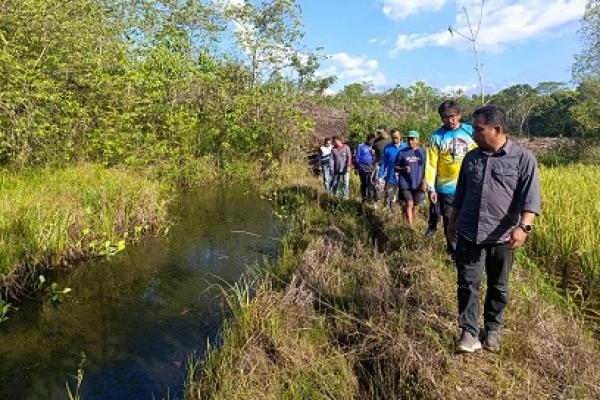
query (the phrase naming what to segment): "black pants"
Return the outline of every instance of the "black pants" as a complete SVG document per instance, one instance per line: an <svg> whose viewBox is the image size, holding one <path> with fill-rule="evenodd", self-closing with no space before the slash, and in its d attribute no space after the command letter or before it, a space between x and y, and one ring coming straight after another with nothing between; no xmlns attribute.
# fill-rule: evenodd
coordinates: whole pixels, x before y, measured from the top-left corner
<svg viewBox="0 0 600 400"><path fill-rule="evenodd" d="M369 200L369 193L375 190L370 190L372 187L371 176L372 172L369 168L357 167L360 180L360 187L361 197L363 201Z"/></svg>
<svg viewBox="0 0 600 400"><path fill-rule="evenodd" d="M440 215L439 202L435 204L431 203L429 200L428 226L429 230L436 230L439 222Z"/></svg>
<svg viewBox="0 0 600 400"><path fill-rule="evenodd" d="M436 225L440 215L441 215L443 220L443 226L444 236L446 239L446 249L448 253L453 254L455 250L455 244L451 242L447 239L447 230L449 222L450 215L452 207L450 205L454 198L454 196L442 194L438 193L437 203L434 205L437 213L436 220ZM431 210L430 212L430 219L431 217Z"/></svg>
<svg viewBox="0 0 600 400"><path fill-rule="evenodd" d="M458 321L461 328L468 331L476 337L479 331L479 290L484 268L487 276L487 291L484 306L484 326L487 331L498 330L503 324L503 312L509 300L509 275L514 259L514 253L509 244L485 245L479 245L471 242L459 236L455 254L457 273Z"/></svg>

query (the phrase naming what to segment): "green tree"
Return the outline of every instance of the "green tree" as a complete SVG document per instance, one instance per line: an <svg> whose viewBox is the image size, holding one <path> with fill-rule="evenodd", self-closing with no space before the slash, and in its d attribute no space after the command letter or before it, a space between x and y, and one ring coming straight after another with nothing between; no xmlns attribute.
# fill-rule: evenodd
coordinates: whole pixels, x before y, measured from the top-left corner
<svg viewBox="0 0 600 400"><path fill-rule="evenodd" d="M291 65L296 72L298 77L297 82L297 87L300 92L304 94L318 95L322 95L324 91L333 85L338 78L335 76L326 76L322 77L317 75L318 70L320 67L320 60L325 58L319 54L320 49L317 49L315 52L302 54L300 53L293 54L291 57Z"/></svg>
<svg viewBox="0 0 600 400"><path fill-rule="evenodd" d="M247 0L242 4L237 4L226 7L225 16L236 24L235 37L238 45L243 52L248 54L253 86L255 86L263 73L267 72L271 74L279 72L283 68L290 65L292 56L297 53L297 45L303 34L301 30L300 8L296 0L263 0L257 3Z"/></svg>
<svg viewBox="0 0 600 400"><path fill-rule="evenodd" d="M589 0L581 23L581 27L579 31L579 35L583 45L583 51L579 54L575 56L575 62L573 66L573 76L575 80L579 82L590 79L595 79L600 77L600 0Z"/></svg>
<svg viewBox="0 0 600 400"><path fill-rule="evenodd" d="M506 111L508 127L508 131L523 135L527 130L527 123L540 99L539 95L534 88L527 84L517 84L503 90L493 95L491 101L496 104L503 106Z"/></svg>
<svg viewBox="0 0 600 400"><path fill-rule="evenodd" d="M530 135L535 136L572 136L576 135L577 123L573 118L571 108L577 103L579 94L577 91L566 89L564 83L558 82L541 82L536 89L540 96L539 101L532 113L527 123Z"/></svg>
<svg viewBox="0 0 600 400"><path fill-rule="evenodd" d="M573 77L575 81L579 82L578 90L580 95L576 104L571 107L571 112L574 119L578 122L581 135L586 136L598 136L600 124L600 111L598 105L600 101L600 0L589 0L582 21L582 26L579 32L580 38L583 44L583 52L576 56L575 62L573 66Z"/></svg>

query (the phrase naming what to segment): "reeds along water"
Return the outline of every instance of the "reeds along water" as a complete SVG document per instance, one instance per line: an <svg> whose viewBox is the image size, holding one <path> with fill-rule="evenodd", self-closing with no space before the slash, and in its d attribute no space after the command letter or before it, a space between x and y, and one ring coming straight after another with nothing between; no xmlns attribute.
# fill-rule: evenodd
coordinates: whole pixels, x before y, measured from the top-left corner
<svg viewBox="0 0 600 400"><path fill-rule="evenodd" d="M124 248L126 242L133 239L144 231L159 228L166 222L168 189L163 185L133 172L120 169L108 169L92 163L55 170L50 169L23 171L18 173L0 172L0 288L0 295L5 298L13 297L36 281L40 268L57 266L76 261L89 256L115 252Z"/></svg>

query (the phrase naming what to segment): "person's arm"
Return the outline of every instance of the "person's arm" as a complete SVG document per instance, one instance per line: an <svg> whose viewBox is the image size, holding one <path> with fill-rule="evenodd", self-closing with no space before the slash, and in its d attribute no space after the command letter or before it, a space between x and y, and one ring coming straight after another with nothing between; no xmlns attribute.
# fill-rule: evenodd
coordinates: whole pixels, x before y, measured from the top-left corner
<svg viewBox="0 0 600 400"><path fill-rule="evenodd" d="M519 205L522 211L521 214L520 224L533 225L534 219L541 211L541 192L539 172L535 158L532 153L528 152L524 154L524 159L521 164L522 172L522 178L517 187L520 188L519 199ZM511 249L515 249L523 245L527 238L528 233L523 229L517 226L511 233L509 241L510 241Z"/></svg>
<svg viewBox="0 0 600 400"><path fill-rule="evenodd" d="M346 145L347 161L347 171L350 171L352 168L352 153L349 147L349 146Z"/></svg>
<svg viewBox="0 0 600 400"><path fill-rule="evenodd" d="M423 167L422 172L420 189L422 193L427 193L427 182L425 178L425 170L427 159L425 150L421 148L421 155L423 159Z"/></svg>
<svg viewBox="0 0 600 400"><path fill-rule="evenodd" d="M332 171L334 170L334 165L335 167L334 160L334 156L333 149L332 149L329 155L329 170Z"/></svg>
<svg viewBox="0 0 600 400"><path fill-rule="evenodd" d="M394 165L394 171L400 173L405 172L405 168L407 165L405 157L399 152L396 158Z"/></svg>
<svg viewBox="0 0 600 400"><path fill-rule="evenodd" d="M430 140L426 158L425 179L428 186L429 196L432 203L437 203L437 194L435 188L435 184L437 172L437 168L439 153L439 149L432 140Z"/></svg>
<svg viewBox="0 0 600 400"><path fill-rule="evenodd" d="M458 217L459 212L462 207L466 190L466 185L465 168L466 163L462 162L457 183L455 195L451 204L447 232L448 239L453 242L457 241L456 226L456 221Z"/></svg>
<svg viewBox="0 0 600 400"><path fill-rule="evenodd" d="M383 154L382 154L378 176L379 181L384 181L384 179L387 173L388 163L388 152L384 149Z"/></svg>
<svg viewBox="0 0 600 400"><path fill-rule="evenodd" d="M518 226L511 232L509 240L510 246L512 250L516 249L524 244L527 238L528 234L525 230ZM520 224L533 225L536 214L532 212L525 211L521 213L521 217Z"/></svg>

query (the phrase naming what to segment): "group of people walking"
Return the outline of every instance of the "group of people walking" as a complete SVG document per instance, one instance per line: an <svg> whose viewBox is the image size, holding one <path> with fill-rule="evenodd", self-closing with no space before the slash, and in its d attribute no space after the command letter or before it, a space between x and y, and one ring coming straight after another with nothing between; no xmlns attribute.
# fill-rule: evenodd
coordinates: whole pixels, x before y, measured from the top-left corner
<svg viewBox="0 0 600 400"><path fill-rule="evenodd" d="M493 352L500 349L500 332L504 323L503 312L509 301L508 278L514 259L514 250L522 245L533 228L534 219L541 209L539 174L534 155L507 137L505 112L500 108L492 105L480 107L472 113L472 125L461 122L462 114L459 104L451 99L442 103L437 109L443 125L430 135L425 149L420 146L420 132L412 130L402 134L397 128L388 133L386 125L379 125L377 134L369 133L354 153L340 135L326 140L318 152L325 190L349 198L350 171L354 168L360 179L362 200L377 206L383 197L388 208L394 213L396 201L402 201L406 221L412 227L417 217L419 208L429 199L429 220L425 238L431 238L442 218L447 252L454 258L457 270L457 287L458 319L461 335L457 345L457 352L475 352L483 347ZM479 289L484 269L487 275L487 290L484 308L484 330L479 329Z"/></svg>

